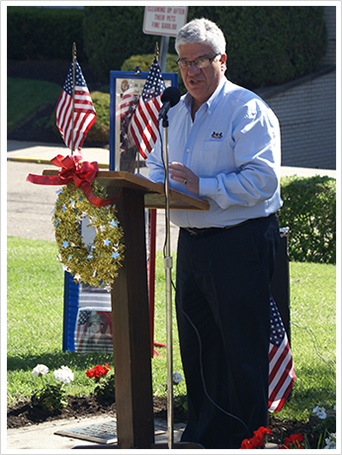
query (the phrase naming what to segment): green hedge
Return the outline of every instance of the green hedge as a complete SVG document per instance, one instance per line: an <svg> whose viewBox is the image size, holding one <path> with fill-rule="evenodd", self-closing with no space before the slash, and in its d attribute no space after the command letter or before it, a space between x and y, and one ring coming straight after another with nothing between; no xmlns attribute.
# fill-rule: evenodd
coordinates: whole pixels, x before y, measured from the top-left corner
<svg viewBox="0 0 342 455"><path fill-rule="evenodd" d="M282 84L313 72L318 68L327 48L327 32L324 17L324 7L273 6L243 7L239 6L229 7L201 7L189 7L188 20L197 17L205 17L214 21L220 26L225 35L227 41L228 67L228 78L234 82L251 89L259 87Z"/></svg>
<svg viewBox="0 0 342 455"><path fill-rule="evenodd" d="M154 53L155 45L161 38L151 35L145 35L142 31L144 11L145 6L103 7L85 7L85 29L84 39L85 49L91 69L97 78L102 82L108 83L109 79L109 74L111 70L120 70L121 66L126 59L133 55L139 54Z"/></svg>
<svg viewBox="0 0 342 455"><path fill-rule="evenodd" d="M134 71L138 65L141 72L148 72L152 64L154 58L154 54L144 54L142 55L132 55L131 57L124 61L120 69L123 71ZM165 66L165 72L170 73L178 73L178 87L182 94L186 93L186 89L182 80L179 68L176 62L177 58L177 54L167 54Z"/></svg>
<svg viewBox="0 0 342 455"><path fill-rule="evenodd" d="M284 203L278 214L279 225L283 228L289 227L289 254L291 259L299 262L336 263L336 180L327 176L317 176L302 178L295 176L281 178L281 195Z"/></svg>
<svg viewBox="0 0 342 455"><path fill-rule="evenodd" d="M81 61L85 59L85 54L83 48L83 27L84 11L79 9L62 9L30 7L7 7L7 45L8 59L19 60L23 60L32 59L36 60L43 59L55 59L72 60L72 47L74 41L76 44L78 57Z"/></svg>
<svg viewBox="0 0 342 455"><path fill-rule="evenodd" d="M222 6L188 6L188 20L197 17L206 17L218 23L227 38L228 66L227 75L232 81L251 89L259 87L281 84L313 72L318 68L327 48L327 34L323 6L264 6L260 7ZM72 43L76 41L78 61L87 61L98 82L108 83L110 70L119 70L125 61L134 55L153 54L156 42L160 43L162 37L144 34L142 30L145 6L92 6L81 9L65 9L21 7L8 7L8 58L21 60L49 58L71 60ZM170 38L169 52L174 53L174 38Z"/></svg>
<svg viewBox="0 0 342 455"><path fill-rule="evenodd" d="M188 20L197 17L206 17L217 23L222 29L227 39L228 63L228 76L232 81L251 89L258 87L281 84L313 72L318 68L327 48L327 32L324 17L324 7L277 7L273 6L255 7L189 6L188 11ZM142 30L144 7L85 7L85 48L91 68L102 81L108 81L110 70L119 70L124 61L134 55L154 53L155 41L160 41L160 37L144 34ZM174 38L170 38L169 52L174 52Z"/></svg>

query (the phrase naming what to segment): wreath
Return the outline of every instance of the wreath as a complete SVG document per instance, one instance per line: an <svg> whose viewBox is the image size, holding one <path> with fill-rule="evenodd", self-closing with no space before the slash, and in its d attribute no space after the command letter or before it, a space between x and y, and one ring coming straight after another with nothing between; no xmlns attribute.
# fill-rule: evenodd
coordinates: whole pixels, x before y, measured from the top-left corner
<svg viewBox="0 0 342 455"><path fill-rule="evenodd" d="M117 219L115 206L98 207L91 204L81 189L71 182L58 191L58 196L53 214L53 222L55 230L55 236L59 251L58 259L64 264L64 268L74 276L74 281L79 282L81 281L89 285L97 287L111 287L112 283L118 274L118 270L121 266L124 256L123 231ZM88 225L94 228L95 237L91 244L85 243L81 230L81 225L83 219L88 219ZM94 180L91 184L94 195L104 200L107 196L103 188Z"/></svg>

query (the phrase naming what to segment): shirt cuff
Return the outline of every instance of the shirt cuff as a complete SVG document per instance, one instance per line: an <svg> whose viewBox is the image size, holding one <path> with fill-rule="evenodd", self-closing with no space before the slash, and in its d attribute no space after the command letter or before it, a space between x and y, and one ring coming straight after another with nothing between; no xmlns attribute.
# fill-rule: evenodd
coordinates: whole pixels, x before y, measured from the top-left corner
<svg viewBox="0 0 342 455"><path fill-rule="evenodd" d="M217 192L217 183L216 178L200 178L199 181L199 195L202 196L213 197Z"/></svg>

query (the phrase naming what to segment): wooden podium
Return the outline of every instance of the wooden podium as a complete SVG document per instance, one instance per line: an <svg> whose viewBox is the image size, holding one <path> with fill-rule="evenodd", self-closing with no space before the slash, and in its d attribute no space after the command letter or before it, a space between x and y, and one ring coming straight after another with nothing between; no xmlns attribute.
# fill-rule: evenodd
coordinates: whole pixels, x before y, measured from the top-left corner
<svg viewBox="0 0 342 455"><path fill-rule="evenodd" d="M163 448L160 444L154 444L154 429L151 364L151 349L147 276L145 227L145 208L165 208L164 186L137 175L125 172L107 171L98 171L96 181L105 188L109 197L115 196L121 190L120 196L116 204L118 218L124 232L125 254L123 265L113 285L111 298L114 358L118 444L101 445L101 448L116 449L127 449L136 448L140 449ZM209 210L209 203L170 189L170 208L181 210ZM198 444L187 444L177 443L177 447L199 448ZM43 175L58 175L56 170L44 170ZM74 447L81 449L98 449L99 445Z"/></svg>

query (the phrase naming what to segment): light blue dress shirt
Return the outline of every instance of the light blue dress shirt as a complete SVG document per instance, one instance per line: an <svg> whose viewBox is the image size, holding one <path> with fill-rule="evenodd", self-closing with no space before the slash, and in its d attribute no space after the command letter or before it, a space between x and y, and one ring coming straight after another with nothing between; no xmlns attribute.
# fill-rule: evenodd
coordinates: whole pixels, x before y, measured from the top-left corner
<svg viewBox="0 0 342 455"><path fill-rule="evenodd" d="M193 122L191 116L191 108L192 98L190 94L184 95L178 104L170 110L168 115L169 123L168 133L169 155L169 162L176 161L182 163L193 171L199 178L199 196L195 196L210 202L210 211L195 211L171 210L171 221L181 227L222 227L237 224L252 218L265 217L276 212L282 205L280 194L280 177L281 141L279 123L275 115L262 99L250 91L234 84L223 77L219 85L211 97L198 109ZM164 182L164 171L161 155L161 146L158 138L154 149L147 159L147 165L150 170L149 177L153 182ZM194 196L184 185L170 179L170 187L187 194Z"/></svg>

